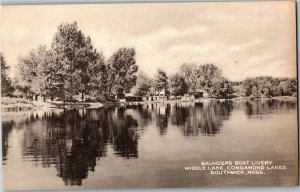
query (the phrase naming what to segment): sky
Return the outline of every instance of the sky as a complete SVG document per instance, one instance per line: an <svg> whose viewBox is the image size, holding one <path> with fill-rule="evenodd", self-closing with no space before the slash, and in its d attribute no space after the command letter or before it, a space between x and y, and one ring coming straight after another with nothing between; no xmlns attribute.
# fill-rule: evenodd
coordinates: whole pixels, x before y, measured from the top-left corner
<svg viewBox="0 0 300 192"><path fill-rule="evenodd" d="M187 63L205 64L209 63L214 64L222 70L223 76L234 81L256 76L269 75L276 77L296 77L296 36L295 5L292 1L276 2L232 2L170 3L128 4L50 5L22 5L2 6L0 19L1 33L0 49L11 68L9 76L13 77L17 75L15 71L19 55L26 55L31 49L35 49L41 44L45 44L50 48L52 39L57 30L58 25L62 23L70 23L76 21L80 30L87 36L91 37L93 46L104 53L105 58L109 58L113 52L122 47L132 47L136 49L136 61L140 69L151 77L155 75L159 67L169 75L179 71L180 64Z"/></svg>

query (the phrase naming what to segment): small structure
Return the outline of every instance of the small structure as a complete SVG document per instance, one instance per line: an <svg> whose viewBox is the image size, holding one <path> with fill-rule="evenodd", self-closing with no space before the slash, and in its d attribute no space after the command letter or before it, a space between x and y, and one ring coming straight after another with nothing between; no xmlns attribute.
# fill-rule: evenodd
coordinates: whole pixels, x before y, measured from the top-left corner
<svg viewBox="0 0 300 192"><path fill-rule="evenodd" d="M180 97L182 98L179 98L183 101L191 101L195 99L194 96L195 95L183 94L185 95Z"/></svg>
<svg viewBox="0 0 300 192"><path fill-rule="evenodd" d="M148 102L157 102L166 101L168 98L166 94L166 93L165 89L157 90L152 89L151 91L150 89L150 93L147 94L147 96L142 97L142 100Z"/></svg>
<svg viewBox="0 0 300 192"><path fill-rule="evenodd" d="M169 99L172 100L176 100L177 96L173 95L170 95Z"/></svg>
<svg viewBox="0 0 300 192"><path fill-rule="evenodd" d="M193 95L194 95L195 100L196 99L203 98L207 98L208 97L208 93L202 89L196 89L196 90Z"/></svg>
<svg viewBox="0 0 300 192"><path fill-rule="evenodd" d="M135 96L131 93L125 93L125 101L128 102L142 102L143 101L143 97L139 96Z"/></svg>
<svg viewBox="0 0 300 192"><path fill-rule="evenodd" d="M164 88L163 89L157 90L155 90L155 95L158 96L166 96L166 92Z"/></svg>
<svg viewBox="0 0 300 192"><path fill-rule="evenodd" d="M130 97L125 97L126 102L142 102L143 101L141 96L128 96Z"/></svg>
<svg viewBox="0 0 300 192"><path fill-rule="evenodd" d="M128 92L130 93L125 93L125 98L128 97L130 97L134 96L132 92Z"/></svg>
<svg viewBox="0 0 300 192"><path fill-rule="evenodd" d="M156 90L155 89L155 93L154 100L157 101L166 101L168 98L166 94L166 90L163 88L164 89Z"/></svg>

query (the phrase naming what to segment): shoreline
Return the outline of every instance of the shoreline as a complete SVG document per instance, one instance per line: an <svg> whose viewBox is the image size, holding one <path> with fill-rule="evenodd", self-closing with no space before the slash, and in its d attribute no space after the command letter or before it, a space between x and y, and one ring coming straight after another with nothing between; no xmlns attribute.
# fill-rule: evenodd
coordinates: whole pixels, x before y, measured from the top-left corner
<svg viewBox="0 0 300 192"><path fill-rule="evenodd" d="M191 100L171 100L153 101L149 101L127 102L105 103L79 102L81 103L67 103L57 102L49 101L51 102L31 101L27 101L30 103L21 103L5 104L1 104L1 113L13 113L27 111L33 111L38 110L45 111L59 109L85 108L90 109L101 108L105 106L114 105L130 105L141 104L164 103L190 103L205 102L218 101L222 102L229 101L236 101L247 100L251 101L262 100L280 100L278 101L292 100L297 101L297 97L291 96L277 96L279 97L262 98L240 97L232 98L228 99L208 98L203 98Z"/></svg>
<svg viewBox="0 0 300 192"><path fill-rule="evenodd" d="M106 104L100 103L91 103L91 102L72 104L74 103L66 103L47 101L49 102L37 101L26 101L26 103L22 102L18 102L9 104L3 104L1 101L1 113L11 113L29 111L35 111L39 110L44 111L48 111L58 109L62 109L81 108L100 108L104 106Z"/></svg>
<svg viewBox="0 0 300 192"><path fill-rule="evenodd" d="M124 104L134 105L135 104L143 104L160 103L190 103L205 102L218 101L222 102L229 101L239 101L246 100L250 101L267 100L273 100L284 101L288 100L293 101L297 101L297 97L291 96L277 96L279 97L261 98L242 97L240 97L223 99L213 98L203 98L191 100L171 100L153 101L144 101L130 102L126 102L120 103L121 105Z"/></svg>

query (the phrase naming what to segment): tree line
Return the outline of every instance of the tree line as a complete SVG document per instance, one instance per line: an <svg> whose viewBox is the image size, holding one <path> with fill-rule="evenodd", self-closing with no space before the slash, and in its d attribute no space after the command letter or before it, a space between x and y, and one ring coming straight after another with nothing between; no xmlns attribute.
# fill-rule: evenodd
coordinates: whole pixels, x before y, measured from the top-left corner
<svg viewBox="0 0 300 192"><path fill-rule="evenodd" d="M124 47L117 50L109 59L105 60L103 53L94 48L90 37L85 35L79 30L76 22L59 25L51 43L51 47L49 50L45 45L41 45L36 49L30 50L28 54L24 56L20 56L18 60L18 76L15 80L14 85L15 90L14 95L33 99L37 96L49 97L53 99L57 97L66 100L71 99L75 95L81 94L82 101L86 95L104 97L98 99L109 99L114 95L121 96L135 85L136 81L136 73L138 69L135 58L136 53L134 48L130 48ZM5 92L3 95L10 94Z"/></svg>
<svg viewBox="0 0 300 192"><path fill-rule="evenodd" d="M140 72L138 75L137 84L135 94L141 96L145 96L151 92L151 88L153 87L159 90L163 88L168 95L181 96L185 94L196 95L199 91L207 93L208 97L217 98L232 98L240 96L256 98L282 96L297 96L297 78L276 78L269 76L262 76L251 78L247 78L242 81L231 81L224 77L221 70L213 64L198 65L193 63L186 63L180 66L179 72L178 72L168 77L165 72L159 69L155 78L153 79L147 77L144 73Z"/></svg>
<svg viewBox="0 0 300 192"><path fill-rule="evenodd" d="M64 101L73 99L74 95L81 95L81 99L85 100L86 96L93 98L99 101L111 101L117 98L123 98L125 93L132 92L137 96L147 96L163 90L167 96L181 96L187 94L196 95L200 92L206 92L208 97L219 98L231 98L235 96L260 97L285 96L292 96L297 94L297 82L296 78L275 78L267 76L263 77L247 78L246 80L233 82L224 77L221 70L214 64L199 65L194 63L185 63L181 65L178 72L169 76L159 68L154 78L151 78L141 71L138 72L139 67L136 63L136 52L134 48L123 47L114 52L107 60L101 51L94 48L90 37L85 35L79 30L76 22L72 23L63 23L58 26L53 38L50 49L44 45L40 45L35 49L30 50L26 55L19 56L17 66L14 70L18 74L13 81L8 77L7 72L9 68L2 53L0 54L1 62L1 90L2 96L21 97L31 99L36 99L38 95L50 99L58 98Z"/></svg>
<svg viewBox="0 0 300 192"><path fill-rule="evenodd" d="M274 78L270 76L260 76L262 77L249 78L239 83L240 85L239 89L237 91L245 96L249 96L257 98L262 97L286 96L297 96L297 79L295 78Z"/></svg>
<svg viewBox="0 0 300 192"><path fill-rule="evenodd" d="M154 79L149 78L143 73L139 73L137 82L136 91L136 95L142 96L146 96L149 92L153 91L152 86L156 90L164 90L167 95L182 96L186 94L192 95L196 95L200 92L206 92L209 97L220 98L226 98L230 96L233 92L232 84L229 80L222 76L222 72L218 67L213 64L198 65L193 63L186 63L182 64L178 72L168 77L166 73L160 69L157 72L157 74Z"/></svg>

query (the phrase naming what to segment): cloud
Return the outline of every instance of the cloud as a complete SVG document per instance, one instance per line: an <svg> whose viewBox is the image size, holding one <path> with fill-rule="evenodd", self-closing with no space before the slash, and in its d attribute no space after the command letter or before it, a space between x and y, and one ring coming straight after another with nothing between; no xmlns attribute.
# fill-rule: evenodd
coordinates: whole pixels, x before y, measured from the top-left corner
<svg viewBox="0 0 300 192"><path fill-rule="evenodd" d="M218 46L216 43L208 42L204 42L206 43L196 44L178 44L170 46L168 50L166 52L177 55L183 52L186 52L190 54L188 55L197 55L206 54L210 51L214 49Z"/></svg>
<svg viewBox="0 0 300 192"><path fill-rule="evenodd" d="M2 33L1 40L1 49L9 65L14 66L19 54L27 54L30 49L35 48L40 44L50 45L53 36L61 22L70 22L77 21L80 30L91 37L93 45L108 58L120 47L134 47L137 53L136 60L141 69L151 76L156 73L157 68L163 68L168 74L176 72L181 64L185 62L192 62L200 64L213 63L220 68L225 76L232 80L240 80L248 76L254 76L266 74L276 76L296 76L296 64L295 51L292 46L296 38L291 16L294 10L290 2L245 2L219 3L196 3L162 4L97 5L21 6L14 7L6 6L1 9L4 19L0 21Z"/></svg>
<svg viewBox="0 0 300 192"><path fill-rule="evenodd" d="M265 42L264 41L263 39L255 39L250 42L242 44L230 46L229 49L230 52L237 52L242 51L251 47L260 45Z"/></svg>

